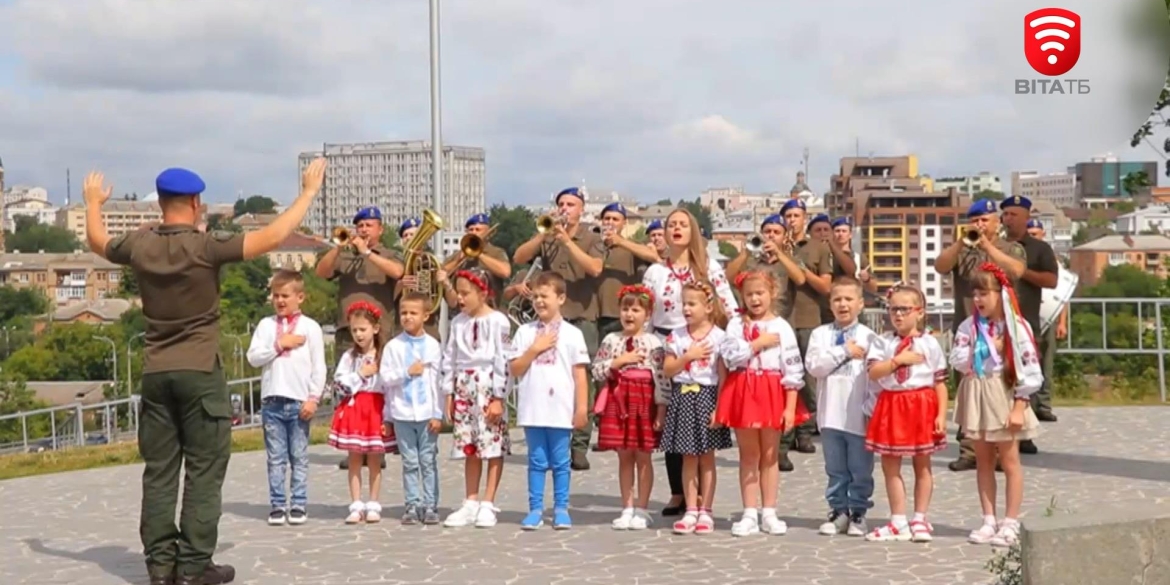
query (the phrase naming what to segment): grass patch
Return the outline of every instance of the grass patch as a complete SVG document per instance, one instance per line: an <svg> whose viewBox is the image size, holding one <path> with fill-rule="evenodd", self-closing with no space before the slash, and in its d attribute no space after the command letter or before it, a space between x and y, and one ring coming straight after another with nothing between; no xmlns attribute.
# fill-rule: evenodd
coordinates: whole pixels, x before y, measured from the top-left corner
<svg viewBox="0 0 1170 585"><path fill-rule="evenodd" d="M117 444L23 454L16 454L0 457L0 480L129 464L141 462L136 441ZM238 430L232 433L232 452L245 452L265 449L262 428ZM310 444L322 444L326 442L329 428L326 424L315 424L310 429Z"/></svg>

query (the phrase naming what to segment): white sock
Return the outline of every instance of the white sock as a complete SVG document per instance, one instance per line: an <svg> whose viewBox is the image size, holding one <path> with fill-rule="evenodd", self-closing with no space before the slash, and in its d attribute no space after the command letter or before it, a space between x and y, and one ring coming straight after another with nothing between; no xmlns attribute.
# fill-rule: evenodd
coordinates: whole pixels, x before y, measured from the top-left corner
<svg viewBox="0 0 1170 585"><path fill-rule="evenodd" d="M913 517L913 521L916 522L925 522L926 520L926 515L923 513L918 513L916 512Z"/></svg>
<svg viewBox="0 0 1170 585"><path fill-rule="evenodd" d="M628 508L623 508L621 515L623 517L632 517L634 513L634 508L626 507Z"/></svg>
<svg viewBox="0 0 1170 585"><path fill-rule="evenodd" d="M481 509L485 508L494 510L494 507L491 501L481 501L479 504L479 508Z"/></svg>
<svg viewBox="0 0 1170 585"><path fill-rule="evenodd" d="M903 515L891 515L891 523L895 526L900 528L904 528L908 526L907 516Z"/></svg>
<svg viewBox="0 0 1170 585"><path fill-rule="evenodd" d="M1018 520L1014 518L1005 518L1003 522L1004 525L1011 525L1013 526L1018 525Z"/></svg>
<svg viewBox="0 0 1170 585"><path fill-rule="evenodd" d="M743 510L743 518L747 519L748 518L754 519L758 519L758 510L753 508Z"/></svg>
<svg viewBox="0 0 1170 585"><path fill-rule="evenodd" d="M993 515L985 515L983 518L984 525L993 527L997 526L997 518Z"/></svg>
<svg viewBox="0 0 1170 585"><path fill-rule="evenodd" d="M762 517L777 517L776 508L762 508Z"/></svg>
<svg viewBox="0 0 1170 585"><path fill-rule="evenodd" d="M642 516L648 516L648 512L645 509L641 508L634 508L633 514L637 515Z"/></svg>

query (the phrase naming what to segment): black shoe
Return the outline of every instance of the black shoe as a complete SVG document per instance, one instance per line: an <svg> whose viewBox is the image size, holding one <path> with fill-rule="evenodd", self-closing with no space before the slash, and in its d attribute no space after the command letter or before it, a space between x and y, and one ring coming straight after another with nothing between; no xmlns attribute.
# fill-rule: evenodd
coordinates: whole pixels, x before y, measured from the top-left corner
<svg viewBox="0 0 1170 585"><path fill-rule="evenodd" d="M349 465L347 457L346 459L343 459L339 462L338 467L341 470L349 470Z"/></svg>
<svg viewBox="0 0 1170 585"><path fill-rule="evenodd" d="M575 471L585 471L590 469L590 464L587 458L586 451L582 450L573 450L571 457L571 469Z"/></svg>
<svg viewBox="0 0 1170 585"><path fill-rule="evenodd" d="M781 455L778 465L780 472L791 472L795 469L794 465L790 459L787 452L786 452Z"/></svg>
<svg viewBox="0 0 1170 585"><path fill-rule="evenodd" d="M1022 454L1026 454L1031 455L1038 454L1038 449L1033 440L1023 440L1019 442L1019 452Z"/></svg>
<svg viewBox="0 0 1170 585"><path fill-rule="evenodd" d="M666 517L673 517L682 516L686 510L685 502L680 502L678 505L664 507L661 512L661 516Z"/></svg>
<svg viewBox="0 0 1170 585"><path fill-rule="evenodd" d="M307 513L304 508L294 507L289 511L288 518L288 523L291 525L303 525L307 520Z"/></svg>
<svg viewBox="0 0 1170 585"><path fill-rule="evenodd" d="M815 454L817 450L810 436L797 436L795 444L795 450L800 453L807 454Z"/></svg>
<svg viewBox="0 0 1170 585"><path fill-rule="evenodd" d="M967 471L976 469L976 462L974 458L961 457L947 465L951 471L956 472Z"/></svg>
<svg viewBox="0 0 1170 585"><path fill-rule="evenodd" d="M217 565L213 563L208 565L204 571L202 585L221 585L231 583L235 577L235 569L230 565Z"/></svg>
<svg viewBox="0 0 1170 585"><path fill-rule="evenodd" d="M174 567L159 567L147 565L150 585L175 585Z"/></svg>
<svg viewBox="0 0 1170 585"><path fill-rule="evenodd" d="M1036 411L1035 414L1037 418L1040 422L1057 422L1058 418L1053 412L1049 410L1043 411Z"/></svg>

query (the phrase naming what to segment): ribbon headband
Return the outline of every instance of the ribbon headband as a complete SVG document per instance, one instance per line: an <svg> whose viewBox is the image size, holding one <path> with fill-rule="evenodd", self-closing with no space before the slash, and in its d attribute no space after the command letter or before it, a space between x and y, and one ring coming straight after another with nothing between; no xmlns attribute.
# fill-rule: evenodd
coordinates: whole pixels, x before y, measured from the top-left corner
<svg viewBox="0 0 1170 585"><path fill-rule="evenodd" d="M684 284L683 288L697 291L702 293L706 296L706 300L709 302L713 300L714 296L712 288L706 282L691 281Z"/></svg>
<svg viewBox="0 0 1170 585"><path fill-rule="evenodd" d="M979 267L983 271L992 274L1000 284L1002 288L1006 289L1011 287L1010 279L1007 276L999 266L991 262L985 262Z"/></svg>
<svg viewBox="0 0 1170 585"><path fill-rule="evenodd" d="M736 289L742 291L743 288L747 281L753 278L760 278L766 281L769 276L763 272L756 270L748 270L739 273L735 278L733 284Z"/></svg>
<svg viewBox="0 0 1170 585"><path fill-rule="evenodd" d="M346 312L347 319L357 312L362 311L366 312L376 320L380 320L382 316L381 310L375 305L366 301L357 301L352 303L347 307Z"/></svg>
<svg viewBox="0 0 1170 585"><path fill-rule="evenodd" d="M475 286L484 294L490 296L491 292L486 275L481 269L467 269L458 271L454 275L454 279L463 279Z"/></svg>
<svg viewBox="0 0 1170 585"><path fill-rule="evenodd" d="M888 301L895 293L903 291L910 291L920 293L920 291L917 286L913 281L898 281L887 290L886 297Z"/></svg>

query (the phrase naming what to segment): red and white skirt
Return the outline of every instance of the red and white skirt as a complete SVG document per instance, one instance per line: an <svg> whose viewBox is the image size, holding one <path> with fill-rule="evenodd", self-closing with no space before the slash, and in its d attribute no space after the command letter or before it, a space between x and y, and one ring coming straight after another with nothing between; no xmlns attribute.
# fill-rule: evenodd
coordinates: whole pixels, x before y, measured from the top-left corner
<svg viewBox="0 0 1170 585"><path fill-rule="evenodd" d="M604 410L600 413L599 422L598 449L603 451L616 450L654 451L658 446L658 437L654 430L653 425L657 407L654 400L655 382L652 371L644 369L632 369L620 373L609 389Z"/></svg>
<svg viewBox="0 0 1170 585"><path fill-rule="evenodd" d="M783 417L786 406L786 390L782 384L783 373L778 371L739 370L728 373L716 410L716 423L734 429L767 429L784 430ZM798 396L793 426L798 426L810 419L810 414Z"/></svg>
<svg viewBox="0 0 1170 585"><path fill-rule="evenodd" d="M385 394L374 392L359 392L343 402L335 411L328 439L330 445L341 450L359 453L397 453L396 437L391 426L388 433L384 435L383 412L385 401Z"/></svg>
<svg viewBox="0 0 1170 585"><path fill-rule="evenodd" d="M880 393L867 429L866 449L882 455L899 456L914 456L931 454L946 448L946 433L936 433L935 422L939 413L939 403L935 387L927 387L913 390L885 390Z"/></svg>

